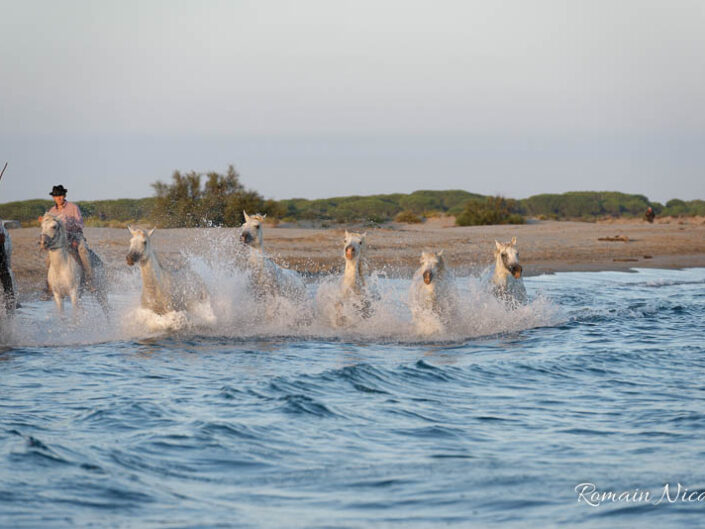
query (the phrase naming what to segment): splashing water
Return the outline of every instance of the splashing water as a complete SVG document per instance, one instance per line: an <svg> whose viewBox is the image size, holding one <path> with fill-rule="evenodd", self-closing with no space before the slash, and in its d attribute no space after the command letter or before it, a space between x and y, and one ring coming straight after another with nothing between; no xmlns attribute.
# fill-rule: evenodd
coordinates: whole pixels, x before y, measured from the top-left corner
<svg viewBox="0 0 705 529"><path fill-rule="evenodd" d="M290 339L328 339L407 343L461 341L468 338L517 331L534 327L556 324L565 318L558 307L539 294L528 304L512 310L493 296L485 281L473 277L453 278L457 292L453 321L431 333L419 333L412 323L409 296L410 281L389 270L371 273L367 280L369 294L369 317L361 317L354 303L343 304L345 325L335 325L335 314L340 298L340 276L322 276L309 280L305 300L293 299L284 293L259 299L253 293L244 253L240 246L216 232L207 255L182 255L188 266L202 277L210 292L210 301L189 312L175 312L159 315L140 307L141 279L137 270L126 268L113 276L110 300L113 312L109 321L96 309L94 300L87 294L83 299L83 308L75 316L67 306L67 315L61 320L56 313L53 302L28 304L8 327L5 342L9 344L45 345L86 344L117 340L143 338L171 332L212 336L247 338L256 337L278 337Z"/></svg>

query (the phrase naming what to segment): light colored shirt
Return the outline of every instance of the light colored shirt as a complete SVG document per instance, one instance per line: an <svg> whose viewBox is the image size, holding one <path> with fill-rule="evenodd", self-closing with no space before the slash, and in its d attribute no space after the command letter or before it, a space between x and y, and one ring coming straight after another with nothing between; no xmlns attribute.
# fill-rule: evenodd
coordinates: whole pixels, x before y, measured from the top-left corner
<svg viewBox="0 0 705 529"><path fill-rule="evenodd" d="M73 235L76 234L82 234L84 225L80 210L77 205L68 201L65 201L63 207L59 209L55 204L48 212L48 213L55 216L63 221L66 228L67 234Z"/></svg>

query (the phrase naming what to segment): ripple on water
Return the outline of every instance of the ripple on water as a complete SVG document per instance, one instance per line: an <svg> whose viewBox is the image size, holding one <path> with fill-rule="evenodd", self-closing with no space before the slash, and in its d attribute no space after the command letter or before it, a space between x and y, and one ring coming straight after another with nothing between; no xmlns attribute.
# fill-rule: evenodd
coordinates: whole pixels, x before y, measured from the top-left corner
<svg viewBox="0 0 705 529"><path fill-rule="evenodd" d="M575 485L589 481L604 489L660 488L666 480L695 488L702 483L697 463L703 455L705 349L700 338L705 332L705 270L557 274L526 279L533 304L511 313L488 299L474 279L458 278L459 289L469 309L463 329L427 339L413 335L405 305L407 282L377 277L380 319L355 330L333 330L314 319L303 326L280 321L252 322L246 280L231 271L203 268L217 296L219 326L190 327L171 334L153 334L119 324L138 288L137 276L124 278L125 298L117 297L116 320L107 325L99 311L78 324L48 333L53 321L45 305L29 303L13 324L10 341L19 346L1 353L0 392L0 527L132 527L138 520L141 527L440 527L546 526L633 527L698 526L702 517L702 504L653 506L615 504L597 509L576 503Z"/></svg>

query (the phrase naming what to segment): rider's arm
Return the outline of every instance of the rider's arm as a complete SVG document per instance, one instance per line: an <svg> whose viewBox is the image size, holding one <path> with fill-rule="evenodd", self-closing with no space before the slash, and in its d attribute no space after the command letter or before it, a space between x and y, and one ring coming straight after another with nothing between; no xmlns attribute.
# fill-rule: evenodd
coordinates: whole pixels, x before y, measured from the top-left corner
<svg viewBox="0 0 705 529"><path fill-rule="evenodd" d="M75 223L81 230L82 231L84 227L84 224L82 216L80 209L75 203L71 203L72 209L71 214L70 216L74 219Z"/></svg>

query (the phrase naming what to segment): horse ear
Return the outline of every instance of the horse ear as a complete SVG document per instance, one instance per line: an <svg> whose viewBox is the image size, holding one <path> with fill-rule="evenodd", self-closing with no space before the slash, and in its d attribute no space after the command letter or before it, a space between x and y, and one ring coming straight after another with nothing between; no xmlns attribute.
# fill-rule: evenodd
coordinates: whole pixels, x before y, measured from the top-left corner
<svg viewBox="0 0 705 529"><path fill-rule="evenodd" d="M361 239L364 240L366 238L367 232L365 232L361 235Z"/></svg>
<svg viewBox="0 0 705 529"><path fill-rule="evenodd" d="M501 242L500 244L496 239L495 241L496 245L496 249L499 250L503 249L502 248Z"/></svg>
<svg viewBox="0 0 705 529"><path fill-rule="evenodd" d="M245 210L243 210L243 214L244 216L245 222L249 222L250 218L248 214L247 214Z"/></svg>
<svg viewBox="0 0 705 529"><path fill-rule="evenodd" d="M155 232L156 228L156 226L154 227L150 230L147 233L147 234L150 238L154 232Z"/></svg>
<svg viewBox="0 0 705 529"><path fill-rule="evenodd" d="M437 254L437 255L439 258L443 256L444 250L445 249L441 249Z"/></svg>
<svg viewBox="0 0 705 529"><path fill-rule="evenodd" d="M266 218L267 214L266 213L260 216L262 216L262 219Z"/></svg>
<svg viewBox="0 0 705 529"><path fill-rule="evenodd" d="M511 241L511 244L512 246L516 245L517 239L516 241L516 236L514 236Z"/></svg>
<svg viewBox="0 0 705 529"><path fill-rule="evenodd" d="M346 228L345 233L345 239L348 239L350 236L348 231L347 230Z"/></svg>
<svg viewBox="0 0 705 529"><path fill-rule="evenodd" d="M128 224L127 229L128 227L129 232L134 236L135 235L135 231L132 226Z"/></svg>

